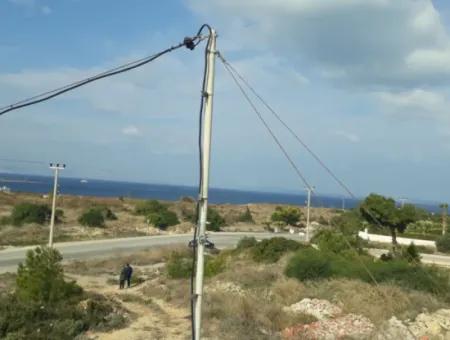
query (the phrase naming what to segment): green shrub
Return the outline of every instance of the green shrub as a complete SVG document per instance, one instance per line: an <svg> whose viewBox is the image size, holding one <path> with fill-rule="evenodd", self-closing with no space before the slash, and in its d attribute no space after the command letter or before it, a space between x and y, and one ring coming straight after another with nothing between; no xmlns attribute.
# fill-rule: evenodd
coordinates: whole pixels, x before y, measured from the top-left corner
<svg viewBox="0 0 450 340"><path fill-rule="evenodd" d="M117 217L111 209L105 206L101 205L95 207L93 208L99 210L102 214L105 220L117 220Z"/></svg>
<svg viewBox="0 0 450 340"><path fill-rule="evenodd" d="M225 256L218 255L216 256L206 256L205 261L205 266L204 273L205 277L212 277L224 271L226 266L226 263Z"/></svg>
<svg viewBox="0 0 450 340"><path fill-rule="evenodd" d="M421 259L421 257L418 249L413 242L409 246L401 248L401 258L402 258L409 262L419 263Z"/></svg>
<svg viewBox="0 0 450 340"><path fill-rule="evenodd" d="M279 222L283 223L287 225L295 225L299 222L302 215L301 211L299 209L292 207L287 207L277 206L274 213L271 216L271 221L274 222Z"/></svg>
<svg viewBox="0 0 450 340"><path fill-rule="evenodd" d="M247 206L245 212L239 215L237 219L238 222L249 223L254 223L253 217L248 207Z"/></svg>
<svg viewBox="0 0 450 340"><path fill-rule="evenodd" d="M81 225L91 227L104 227L105 225L105 219L101 210L95 208L91 208L86 211L79 217L78 221Z"/></svg>
<svg viewBox="0 0 450 340"><path fill-rule="evenodd" d="M251 254L254 261L261 262L267 262L271 263L276 262L280 259L283 254L290 251L294 251L300 248L301 244L293 240L291 240L281 237L275 237L270 239L265 239L257 243L251 250Z"/></svg>
<svg viewBox="0 0 450 340"><path fill-rule="evenodd" d="M37 247L36 249L28 251L24 265L20 263L18 268L16 282L16 294L18 299L23 302L33 302L41 304L48 304L55 303L74 295L80 295L82 291L81 287L77 286L74 282L66 282L61 264L62 258L61 254L55 248L41 247Z"/></svg>
<svg viewBox="0 0 450 340"><path fill-rule="evenodd" d="M20 203L14 207L10 218L13 225L19 226L25 223L34 223L43 224L47 222L50 218L51 214L51 209L47 205L30 203Z"/></svg>
<svg viewBox="0 0 450 340"><path fill-rule="evenodd" d="M170 257L166 264L166 270L169 277L173 279L177 279L190 277L192 270L192 266L193 262L191 257L187 257L179 252L172 252Z"/></svg>
<svg viewBox="0 0 450 340"><path fill-rule="evenodd" d="M61 264L61 254L53 248L40 247L28 252L24 264L19 265L16 280L16 285L14 293L6 294L0 294L0 339L25 339L48 340L73 339L88 330L98 330L107 331L113 328L120 327L125 324L125 318L117 312L118 308L102 296L83 293L81 288L73 282L66 282Z"/></svg>
<svg viewBox="0 0 450 340"><path fill-rule="evenodd" d="M255 237L244 237L240 239L236 247L237 250L239 250L251 248L255 246L258 242Z"/></svg>
<svg viewBox="0 0 450 340"><path fill-rule="evenodd" d="M175 279L187 278L191 276L192 270L193 261L192 256L187 256L184 254L177 252L173 252L169 258L168 262L166 264L166 269L167 273L170 278ZM225 256L217 255L219 256L205 256L205 262L204 273L205 277L212 277L224 271L226 262L225 261Z"/></svg>
<svg viewBox="0 0 450 340"><path fill-rule="evenodd" d="M294 277L300 280L311 280L326 279L331 277L340 278L358 279L372 284L374 278L378 283L385 282L390 282L405 288L429 292L442 297L446 301L450 301L450 293L449 274L446 272L433 267L427 267L400 259L393 259L389 261L374 261L372 257L368 256L359 256L359 259L339 255L318 250L305 249L301 249L289 259L285 272L288 277Z"/></svg>
<svg viewBox="0 0 450 340"><path fill-rule="evenodd" d="M343 255L354 256L356 250L356 253L360 254L364 253L363 248L363 240L356 235L346 235L340 232L335 231L331 230L323 230L319 232L312 238L311 242L317 244L320 250L334 253Z"/></svg>
<svg viewBox="0 0 450 340"><path fill-rule="evenodd" d="M138 203L135 209L135 213L139 215L142 215L147 216L150 214L154 213L158 213L162 211L167 209L167 207L158 201L156 200L146 200L148 201L140 202Z"/></svg>
<svg viewBox="0 0 450 340"><path fill-rule="evenodd" d="M147 221L150 225L151 224L160 229L165 229L169 226L179 224L179 221L176 214L174 212L167 210L160 210L162 211L152 213L147 216Z"/></svg>
<svg viewBox="0 0 450 340"><path fill-rule="evenodd" d="M436 247L438 251L446 253L450 253L450 233L446 233L446 234L442 236L436 240Z"/></svg>
<svg viewBox="0 0 450 340"><path fill-rule="evenodd" d="M226 223L224 218L221 216L217 210L211 207L208 207L207 214L207 219L208 223L206 229L212 231L220 231L221 227L225 226Z"/></svg>
<svg viewBox="0 0 450 340"><path fill-rule="evenodd" d="M285 274L289 277L293 277L298 279L302 281L309 280L314 280L327 278L331 276L332 272L331 265L329 261L329 256L324 256L324 253L319 251L312 248L308 248L297 253L290 259L288 264L285 270Z"/></svg>

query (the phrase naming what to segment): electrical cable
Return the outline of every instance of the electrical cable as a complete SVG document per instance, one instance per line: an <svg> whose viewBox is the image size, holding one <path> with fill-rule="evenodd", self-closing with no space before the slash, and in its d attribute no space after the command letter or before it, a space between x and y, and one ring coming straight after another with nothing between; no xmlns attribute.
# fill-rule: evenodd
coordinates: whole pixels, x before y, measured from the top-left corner
<svg viewBox="0 0 450 340"><path fill-rule="evenodd" d="M201 37L198 35L192 38L187 38L182 42L176 45L170 47L158 53L152 55L114 68L93 76L72 83L53 90L48 91L20 101L15 103L1 108L0 111L0 116L8 112L39 103L45 101L82 86L95 81L115 75L126 72L144 65L153 61L161 56L180 48L184 46L190 49L195 48L195 43L201 41Z"/></svg>
<svg viewBox="0 0 450 340"><path fill-rule="evenodd" d="M313 190L311 185L308 182L305 177L301 172L287 152L275 134L261 114L246 92L241 85L233 73L228 67L226 63L223 63L226 69L240 90L242 94L264 126L280 149L292 167L303 183L308 189ZM219 57L222 61L222 57L219 53Z"/></svg>
<svg viewBox="0 0 450 340"><path fill-rule="evenodd" d="M298 169L284 148L278 140L256 107L232 71L224 61L223 57L219 53L219 59L223 61L223 65L230 75L236 84L247 101L250 105L271 134L275 141L283 152L288 160L294 168L294 169L299 170ZM379 285L377 281L374 276L366 265L359 256L356 257L373 282L378 287ZM354 251L355 253L359 255L358 251L352 246L345 236L344 237L345 241L348 247ZM305 185L312 190L312 188L306 181ZM298 175L304 180L304 178L299 171L298 171Z"/></svg>
<svg viewBox="0 0 450 340"><path fill-rule="evenodd" d="M288 131L306 150L319 164L336 182L340 187L344 189L352 199L358 199L348 187L325 163L298 135L289 126L281 117L262 97L238 71L226 60L222 54L218 53L218 55L223 64L227 67L230 72L236 75L242 82L255 96L275 117ZM382 226L381 222L376 218L370 210L364 209L367 214L372 217L376 224L381 228Z"/></svg>

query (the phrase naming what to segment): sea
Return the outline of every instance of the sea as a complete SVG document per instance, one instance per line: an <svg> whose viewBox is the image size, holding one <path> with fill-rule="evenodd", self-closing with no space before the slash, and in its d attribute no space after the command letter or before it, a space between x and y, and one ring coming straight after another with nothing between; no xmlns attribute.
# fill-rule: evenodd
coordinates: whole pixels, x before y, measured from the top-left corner
<svg viewBox="0 0 450 340"><path fill-rule="evenodd" d="M60 176L58 180L58 188L59 194L68 195L104 197L123 197L174 201L186 196L196 198L198 194L198 187L187 186L143 183L66 177ZM217 188L209 188L209 202L215 204L241 204L262 203L306 205L306 194L299 194L276 192L253 191ZM13 192L24 192L44 194L49 194L53 189L53 177L33 175L0 173L0 188L4 187L8 188ZM362 199L354 199L342 196L318 194L311 195L311 206L328 208L345 209L356 207ZM431 203L413 203L432 212L438 212L438 205Z"/></svg>

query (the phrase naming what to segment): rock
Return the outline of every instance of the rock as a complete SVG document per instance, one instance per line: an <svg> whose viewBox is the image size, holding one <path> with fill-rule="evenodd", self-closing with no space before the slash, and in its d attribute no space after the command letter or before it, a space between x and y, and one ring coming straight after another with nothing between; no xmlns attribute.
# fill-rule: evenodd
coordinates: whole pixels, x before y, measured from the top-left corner
<svg viewBox="0 0 450 340"><path fill-rule="evenodd" d="M284 307L286 311L291 311L297 313L301 313L311 315L315 317L320 320L335 317L343 313L341 308L333 304L326 300L314 299L305 298L299 302L288 307Z"/></svg>
<svg viewBox="0 0 450 340"><path fill-rule="evenodd" d="M413 334L417 337L426 337L447 339L445 336L446 333L450 331L450 309L441 309L433 313L422 313L418 315L414 321L408 323L409 328Z"/></svg>
<svg viewBox="0 0 450 340"><path fill-rule="evenodd" d="M393 316L383 325L374 338L374 340L392 340L396 339L409 340L416 340L412 333L408 328L402 321Z"/></svg>
<svg viewBox="0 0 450 340"><path fill-rule="evenodd" d="M286 328L282 333L282 339L296 339L300 338L311 339L321 339L328 340L345 338L350 337L358 339L366 338L371 335L374 329L374 326L370 320L363 316L354 314L347 314L347 315L332 319L324 319L313 323Z"/></svg>

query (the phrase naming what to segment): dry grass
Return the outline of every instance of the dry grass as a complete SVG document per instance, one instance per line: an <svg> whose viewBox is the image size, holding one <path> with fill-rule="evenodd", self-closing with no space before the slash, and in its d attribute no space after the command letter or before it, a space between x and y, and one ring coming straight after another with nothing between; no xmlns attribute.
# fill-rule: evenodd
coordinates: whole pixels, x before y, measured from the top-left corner
<svg viewBox="0 0 450 340"><path fill-rule="evenodd" d="M125 263L129 263L133 266L147 266L167 261L167 260L171 253L175 251L183 253L189 251L186 246L178 245L167 246L153 247L153 248L137 252L119 252L114 256L109 258L86 261L72 261L65 265L65 270L69 273L84 275L113 274L117 274Z"/></svg>

